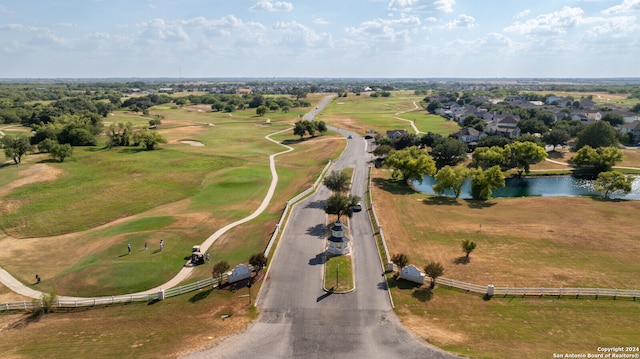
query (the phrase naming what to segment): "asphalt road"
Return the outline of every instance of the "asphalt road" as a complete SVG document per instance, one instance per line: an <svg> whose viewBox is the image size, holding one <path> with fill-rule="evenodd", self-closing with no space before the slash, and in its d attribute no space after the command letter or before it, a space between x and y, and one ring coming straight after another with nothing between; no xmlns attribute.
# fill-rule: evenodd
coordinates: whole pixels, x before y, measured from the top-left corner
<svg viewBox="0 0 640 359"><path fill-rule="evenodd" d="M323 253L325 249L327 217L323 209L325 200L331 193L326 187L320 186L317 192L294 207L275 253L260 293L257 305L260 316L245 332L231 337L215 348L190 355L186 358L364 358L451 358L455 357L428 344L408 332L403 328L392 310L382 266L366 211L354 213L353 218L349 221L352 240L352 260L354 264L356 287L354 291L343 294L334 294L323 291ZM339 170L346 167L355 167L352 189L352 193L364 198L366 187L367 166L371 156L367 151L367 142L355 133L334 129L346 136L352 135L342 156L336 161L331 170Z"/></svg>

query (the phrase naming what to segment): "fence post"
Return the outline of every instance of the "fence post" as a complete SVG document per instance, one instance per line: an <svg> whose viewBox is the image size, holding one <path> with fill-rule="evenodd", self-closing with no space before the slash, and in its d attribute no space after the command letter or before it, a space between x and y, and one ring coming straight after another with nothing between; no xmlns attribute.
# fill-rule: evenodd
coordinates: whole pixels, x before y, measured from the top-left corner
<svg viewBox="0 0 640 359"><path fill-rule="evenodd" d="M580 292L580 288L577 288L576 300L579 296Z"/></svg>
<svg viewBox="0 0 640 359"><path fill-rule="evenodd" d="M158 293L158 299L159 301L163 301L165 298L165 293L164 289L160 289Z"/></svg>
<svg viewBox="0 0 640 359"><path fill-rule="evenodd" d="M597 300L599 296L599 288L596 288L596 295L595 299Z"/></svg>
<svg viewBox="0 0 640 359"><path fill-rule="evenodd" d="M614 292L614 300L616 300L617 296L617 287Z"/></svg>
<svg viewBox="0 0 640 359"><path fill-rule="evenodd" d="M488 297L492 297L494 295L494 291L495 289L493 284L489 284L487 287L487 291L486 294Z"/></svg>

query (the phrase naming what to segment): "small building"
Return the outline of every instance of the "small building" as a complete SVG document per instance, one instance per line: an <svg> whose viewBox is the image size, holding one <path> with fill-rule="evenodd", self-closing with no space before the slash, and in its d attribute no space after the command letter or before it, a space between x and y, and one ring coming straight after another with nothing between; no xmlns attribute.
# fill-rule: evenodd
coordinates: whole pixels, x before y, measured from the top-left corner
<svg viewBox="0 0 640 359"><path fill-rule="evenodd" d="M228 272L227 273L229 280L228 280L230 284L236 282L252 277L251 276L252 271L251 270L247 265L243 264L238 264L234 269Z"/></svg>
<svg viewBox="0 0 640 359"><path fill-rule="evenodd" d="M327 253L334 255L342 255L350 253L350 239L347 234L348 227L340 221L336 221L330 228L331 234L328 240Z"/></svg>
<svg viewBox="0 0 640 359"><path fill-rule="evenodd" d="M626 123L620 126L620 131L625 134L628 133L630 134L630 139L632 143L640 143L640 120L634 120L636 121L630 123Z"/></svg>
<svg viewBox="0 0 640 359"><path fill-rule="evenodd" d="M389 130L386 132L387 138L391 139L392 141L396 141L400 139L403 136L407 134L407 131L403 129L399 130Z"/></svg>
<svg viewBox="0 0 640 359"><path fill-rule="evenodd" d="M409 265L401 269L399 276L400 279L404 279L410 281L421 284L424 284L425 276L425 274L421 272L418 268L413 265Z"/></svg>

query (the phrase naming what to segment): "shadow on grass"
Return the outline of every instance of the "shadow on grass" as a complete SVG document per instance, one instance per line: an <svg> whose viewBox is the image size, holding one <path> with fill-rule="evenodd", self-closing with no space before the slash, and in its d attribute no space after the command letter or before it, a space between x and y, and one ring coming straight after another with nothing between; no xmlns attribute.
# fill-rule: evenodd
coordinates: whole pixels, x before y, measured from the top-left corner
<svg viewBox="0 0 640 359"><path fill-rule="evenodd" d="M456 206L460 206L461 204L457 199L449 197L428 197L421 202L426 205L445 205Z"/></svg>
<svg viewBox="0 0 640 359"><path fill-rule="evenodd" d="M326 231L326 226L323 224L317 224L317 225L307 228L306 234L323 239L324 239Z"/></svg>
<svg viewBox="0 0 640 359"><path fill-rule="evenodd" d="M393 194L407 195L416 193L416 191L409 186L406 181L402 181L387 179L374 178L373 181L374 185L383 190Z"/></svg>
<svg viewBox="0 0 640 359"><path fill-rule="evenodd" d="M421 288L417 289L412 293L412 297L413 297L422 302L426 302L431 300L433 297L433 292L431 288L429 287L425 287L427 288Z"/></svg>
<svg viewBox="0 0 640 359"><path fill-rule="evenodd" d="M465 200L470 208L475 209L481 209L490 208L497 204L493 202L477 200Z"/></svg>
<svg viewBox="0 0 640 359"><path fill-rule="evenodd" d="M136 154L142 152L147 151L145 147L128 147L126 148L122 148L120 151L121 153L126 154ZM158 148L154 149L156 150L160 149Z"/></svg>
<svg viewBox="0 0 640 359"><path fill-rule="evenodd" d="M423 285L418 283L417 283L397 278L397 275L387 279L387 284L389 288L397 288L403 290L411 289L415 289L420 287Z"/></svg>
<svg viewBox="0 0 640 359"><path fill-rule="evenodd" d="M8 325L7 329L15 329L17 330L25 328L30 324L39 322L40 320L44 315L41 311L37 311L27 314L26 314L16 321Z"/></svg>
<svg viewBox="0 0 640 359"><path fill-rule="evenodd" d="M460 256L462 257L458 257L455 259L453 261L454 264L460 264L465 265L470 263L471 258L466 256Z"/></svg>
<svg viewBox="0 0 640 359"><path fill-rule="evenodd" d="M310 265L320 265L326 263L327 259L326 258L326 254L323 252L316 255L315 258L310 259L309 262Z"/></svg>
<svg viewBox="0 0 640 359"><path fill-rule="evenodd" d="M210 288L209 289L202 291L199 292L192 296L188 301L191 303L195 303L201 300L206 298L210 295L213 290L214 289Z"/></svg>

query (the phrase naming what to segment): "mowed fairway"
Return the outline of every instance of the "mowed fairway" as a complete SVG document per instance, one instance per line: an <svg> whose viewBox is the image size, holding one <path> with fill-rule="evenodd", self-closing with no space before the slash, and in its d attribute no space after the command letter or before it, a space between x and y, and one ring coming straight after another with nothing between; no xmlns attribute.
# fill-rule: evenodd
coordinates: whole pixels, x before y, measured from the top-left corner
<svg viewBox="0 0 640 359"><path fill-rule="evenodd" d="M407 119L413 121L420 132L432 132L447 135L458 130L459 126L453 121L448 121L439 116L428 114L419 104L424 97L408 91L391 92L391 97L370 97L368 93L364 93L359 96L350 93L346 98L334 98L330 104L322 112L319 118L334 126L355 131L363 135L368 131L372 129L384 135L387 130L405 129L410 133L415 133Z"/></svg>
<svg viewBox="0 0 640 359"><path fill-rule="evenodd" d="M401 182L391 181L388 171L376 170L373 189L375 207L382 224L390 253L407 253L411 263L421 268L430 260L438 261L444 265L446 277L482 285L493 284L500 287L592 287L640 289L640 263L637 259L640 252L640 201L607 201L589 198L526 198L493 200L482 202L438 198L416 193ZM637 340L638 303L628 299L614 299L494 298L486 302L482 297L439 286L434 292L391 279L391 285L397 311L405 324L428 341L465 355L484 358L535 357L550 357L554 352L589 351L596 347ZM467 238L478 244L467 264L463 264L460 242Z"/></svg>
<svg viewBox="0 0 640 359"><path fill-rule="evenodd" d="M161 107L151 109L151 114L164 116L163 123L157 130L170 141L153 152L131 147L107 149L100 146L93 148L77 148L72 158L62 163L49 162L44 156L27 156L25 164L18 169L7 166L0 171L12 171L10 190L3 194L0 224L6 234L0 237L0 261L5 269L29 285L37 271L43 279L37 289L47 291L54 290L63 295L82 296L121 294L144 290L161 284L175 275L185 263L193 245L201 243L219 228L252 213L263 200L271 179L267 156L287 149L264 139L266 135L289 128L297 117L296 113L276 114L280 119L267 122L264 118L255 116L250 110L227 113L212 113L195 106L182 109ZM302 141L289 130L277 136L277 140L291 142L296 150L278 159L279 183L270 207L259 218L229 232L211 249L212 261L226 260L233 266L246 261L253 254L263 250L287 200L310 186L329 159L336 157L345 144L344 140L330 134ZM12 186L17 180L28 178L34 168L39 168L38 174L56 172L46 180ZM190 280L211 276L211 266L201 266ZM115 114L111 119L140 116L124 112ZM161 239L165 244L164 251L158 251ZM127 255L127 243L132 245L132 253Z"/></svg>

